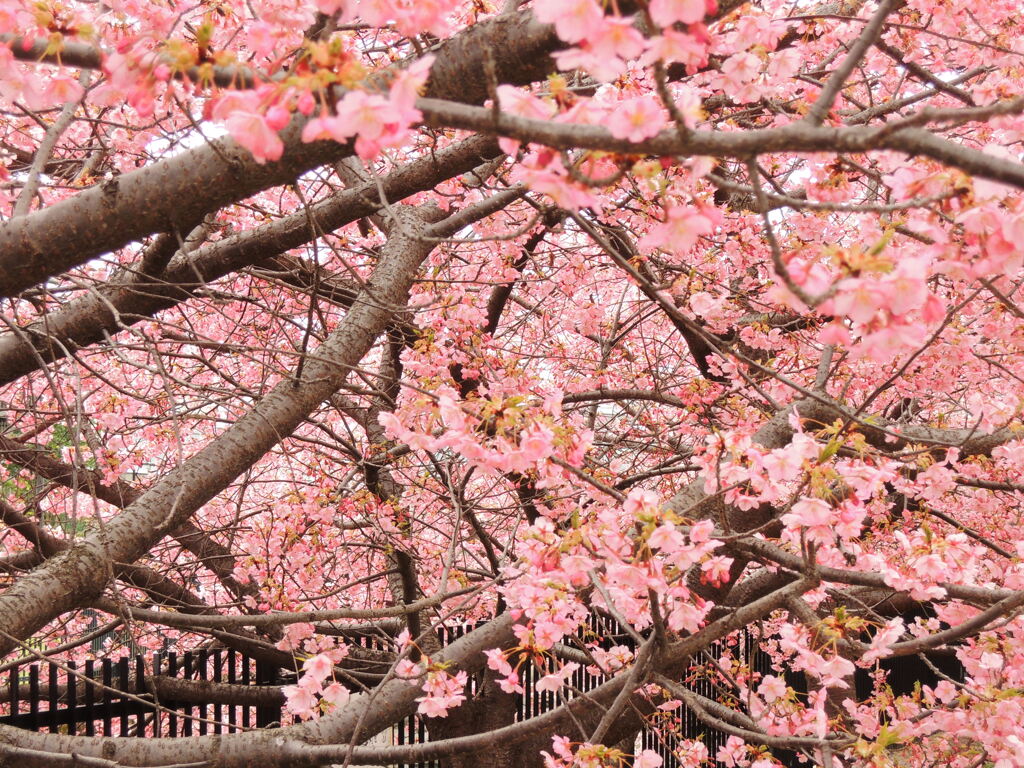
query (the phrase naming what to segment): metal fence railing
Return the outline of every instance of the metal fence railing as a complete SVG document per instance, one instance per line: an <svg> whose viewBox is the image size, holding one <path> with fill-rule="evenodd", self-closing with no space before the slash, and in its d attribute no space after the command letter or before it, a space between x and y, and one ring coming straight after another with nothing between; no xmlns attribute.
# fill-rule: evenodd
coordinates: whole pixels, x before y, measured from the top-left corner
<svg viewBox="0 0 1024 768"><path fill-rule="evenodd" d="M232 650L205 650L61 663L28 660L7 670L6 697L0 677L0 723L31 730L70 734L145 737L151 738L213 734L273 726L282 720L284 699L279 686L295 681L295 675ZM725 652L752 671L767 674L776 673L754 632L742 630L704 650L681 681L693 692L714 701L731 694L716 663ZM677 752L683 740L702 740L713 763L717 752L729 736L701 722L692 712L682 707L670 713L658 712L659 721L639 733L635 747L657 751L663 759L665 768L677 768L682 763ZM538 691L536 684L543 672L526 663L519 670L524 692L518 696L515 718L522 721L551 710L567 698L584 694L609 679L582 666L574 672L563 692ZM894 693L909 693L915 683L936 684L930 665L913 658L882 660ZM607 617L595 615L580 632L580 639L597 643L607 650L616 644L636 648L632 638ZM407 744L429 741L427 720L413 713L373 741L377 743ZM453 641L473 627L442 628L440 639L444 645ZM355 642L369 650L385 650L380 638L364 637ZM870 695L870 682L865 672L858 675L858 697ZM956 660L939 660L949 675L963 676ZM786 675L797 691L806 684L801 675ZM402 768L435 768L440 764L433 760ZM792 755L776 754L786 764L793 763Z"/></svg>

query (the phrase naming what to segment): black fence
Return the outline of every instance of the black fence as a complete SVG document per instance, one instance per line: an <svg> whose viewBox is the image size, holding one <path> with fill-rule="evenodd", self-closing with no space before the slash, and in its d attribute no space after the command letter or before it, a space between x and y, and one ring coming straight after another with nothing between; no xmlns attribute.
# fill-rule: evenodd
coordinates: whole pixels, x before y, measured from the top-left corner
<svg viewBox="0 0 1024 768"><path fill-rule="evenodd" d="M278 684L277 669L231 650L210 650L181 653L157 653L148 657L140 655L131 658L88 660L81 664L48 662L23 664L8 670L6 705L0 723L30 730L85 735L156 737L215 734L271 725L281 720L281 705L264 702L252 706L221 703L164 700L154 694L153 681L163 678L203 681L250 687Z"/></svg>
<svg viewBox="0 0 1024 768"><path fill-rule="evenodd" d="M185 652L61 664L28 660L7 670L7 701L0 700L0 723L31 730L70 734L159 738L223 733L276 726L283 718L283 698L277 686L295 681L295 677L235 651L215 649ZM754 633L741 631L704 649L682 681L689 690L714 701L730 689L716 663L724 652L753 671L769 674L774 672ZM728 735L709 727L683 706L673 712L657 712L658 722L640 732L635 748L652 749L662 756L665 768L677 768L681 763L677 752L683 740L701 740L713 761ZM519 668L524 693L518 696L516 720L525 720L555 708L568 697L586 693L609 679L580 666L559 694L535 689L542 672L529 663ZM933 685L938 681L928 665L914 658L882 660L895 694L910 692L917 683ZM581 640L596 640L606 650L617 644L635 649L633 639L605 617L595 616L581 632ZM374 741L383 744L421 743L429 740L426 719L413 714ZM442 629L441 640L446 644L467 632L471 626ZM962 668L948 657L937 660L952 677L962 679ZM870 682L864 673L858 675L858 697L870 695ZM367 649L385 649L379 638L365 637L356 642ZM801 675L787 675L787 681L799 691L805 684ZM437 761L405 765L409 768L436 768ZM792 754L775 754L785 764L795 764ZM173 689L176 681L189 684Z"/></svg>

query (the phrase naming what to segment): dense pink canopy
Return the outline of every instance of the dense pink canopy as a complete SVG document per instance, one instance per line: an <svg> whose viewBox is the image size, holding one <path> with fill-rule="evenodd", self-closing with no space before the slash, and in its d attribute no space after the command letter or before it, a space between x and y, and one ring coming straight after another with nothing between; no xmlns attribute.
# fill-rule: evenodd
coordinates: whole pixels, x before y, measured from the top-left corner
<svg viewBox="0 0 1024 768"><path fill-rule="evenodd" d="M681 739L679 763L769 768L788 750L822 766L936 765L1007 768L1024 764L1024 484L1024 303L1024 28L1018 0L899 0L828 2L709 0L156 0L0 0L0 652L80 660L98 622L114 629L101 654L172 647L236 647L299 676L283 692L292 722L272 732L148 740L31 733L0 725L0 763L14 765L368 765L435 757L445 765L659 766L660 756L633 747L640 728L672 734L681 706L730 738L719 751ZM957 659L963 670L901 693L886 686L884 658ZM370 738L416 711L428 721L431 745L393 753ZM771 675L737 655L703 653L741 628L754 635L775 666ZM555 704L541 717L516 721L514 698L531 666ZM595 612L628 628L632 649L579 631ZM572 675L582 667L611 677L587 697L573 696ZM467 623L478 629L442 648L435 628ZM370 630L389 643L371 658L352 639ZM681 683L710 675L716 694L696 694ZM857 694L858 669L873 682Z"/></svg>

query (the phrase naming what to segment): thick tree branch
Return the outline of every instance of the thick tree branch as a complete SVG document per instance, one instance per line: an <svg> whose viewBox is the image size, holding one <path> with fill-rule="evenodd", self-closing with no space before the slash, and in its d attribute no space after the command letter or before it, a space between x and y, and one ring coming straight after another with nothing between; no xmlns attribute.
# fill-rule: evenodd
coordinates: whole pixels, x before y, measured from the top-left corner
<svg viewBox="0 0 1024 768"><path fill-rule="evenodd" d="M433 237L446 237L444 227L433 229L417 218L405 216L396 234L383 248L380 263L346 317L303 369L303 379L280 383L237 423L155 484L101 529L27 574L0 596L0 621L10 636L25 638L61 613L96 598L105 586L109 563L130 563L140 557L161 538L183 522L292 431L342 383L388 323L396 309L404 306L417 268L433 247ZM10 652L11 641L0 641L0 652Z"/></svg>
<svg viewBox="0 0 1024 768"><path fill-rule="evenodd" d="M31 445L0 435L0 459L23 466L52 481L74 490L85 493L119 508L127 507L141 496L142 491L120 480L116 480L110 485L104 484L100 472L68 465L54 459L43 446ZM168 534L188 551L192 553L236 597L255 596L258 592L253 585L240 583L234 578L235 557L231 551L217 542L191 520L187 520Z"/></svg>
<svg viewBox="0 0 1024 768"><path fill-rule="evenodd" d="M340 192L302 211L199 248L187 255L178 254L158 276L149 274L141 266L127 282L106 284L68 303L63 308L22 329L23 334L8 333L0 336L0 386L38 368L40 359L47 362L64 357L69 350L81 349L192 297L197 289L234 271L280 255L313 239L310 226L311 217L321 232L331 232L380 209L386 203L379 198L382 191L389 203L432 188L446 179L472 169L482 160L499 153L494 139L487 137L474 137L414 161L373 182Z"/></svg>
<svg viewBox="0 0 1024 768"><path fill-rule="evenodd" d="M634 142L615 138L604 127L550 122L501 113L496 120L492 110L423 97L417 103L428 126L453 127L535 143L562 150L586 149L633 155L735 158L747 158L764 154L788 152L862 153L874 150L897 150L910 155L923 155L977 176L1024 189L1024 164L997 157L937 136L921 128L886 125L827 127L798 122L779 127L731 132L712 130L694 130L681 137L676 130L666 130L646 141Z"/></svg>
<svg viewBox="0 0 1024 768"><path fill-rule="evenodd" d="M280 134L286 146L281 160L260 164L233 140L220 139L102 183L75 196L24 217L0 225L0 297L11 296L105 252L112 251L148 235L174 228L188 232L207 213L273 186L289 183L308 170L352 155L352 145L326 141L303 143L300 138L304 120L298 118ZM554 69L548 54L560 44L551 27L534 21L532 14L524 12L479 23L444 43L437 52L425 93L436 98L481 103L488 97L483 64L486 55L494 64L495 76L502 82L522 85L544 77Z"/></svg>

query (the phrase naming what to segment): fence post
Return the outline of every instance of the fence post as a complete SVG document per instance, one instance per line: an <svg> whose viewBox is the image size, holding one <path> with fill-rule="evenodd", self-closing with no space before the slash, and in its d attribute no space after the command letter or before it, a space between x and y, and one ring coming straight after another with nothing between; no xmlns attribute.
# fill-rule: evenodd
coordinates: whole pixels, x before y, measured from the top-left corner
<svg viewBox="0 0 1024 768"><path fill-rule="evenodd" d="M256 716L256 724L258 728L266 728L275 723L279 724L281 719L281 705L262 705L257 707ZM256 661L256 685L274 685L277 678L277 671L275 666L266 662Z"/></svg>
<svg viewBox="0 0 1024 768"><path fill-rule="evenodd" d="M76 662L72 660L67 665L69 672L67 676L67 704L69 716L68 727L68 733L72 735L77 735L77 708L78 704L77 693L77 667Z"/></svg>

